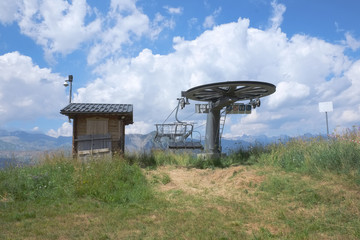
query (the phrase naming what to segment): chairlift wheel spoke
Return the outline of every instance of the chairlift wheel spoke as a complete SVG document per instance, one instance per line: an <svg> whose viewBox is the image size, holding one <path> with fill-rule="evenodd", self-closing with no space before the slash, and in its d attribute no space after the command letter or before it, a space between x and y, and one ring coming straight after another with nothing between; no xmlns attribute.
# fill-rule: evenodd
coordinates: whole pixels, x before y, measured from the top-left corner
<svg viewBox="0 0 360 240"><path fill-rule="evenodd" d="M275 92L275 86L272 84L264 82L250 81L235 81L233 82L224 82L209 84L204 85L192 88L185 92L184 91L184 96L190 99L198 101L215 101L222 97L235 97L241 100L250 100L251 98L262 97L269 95Z"/></svg>

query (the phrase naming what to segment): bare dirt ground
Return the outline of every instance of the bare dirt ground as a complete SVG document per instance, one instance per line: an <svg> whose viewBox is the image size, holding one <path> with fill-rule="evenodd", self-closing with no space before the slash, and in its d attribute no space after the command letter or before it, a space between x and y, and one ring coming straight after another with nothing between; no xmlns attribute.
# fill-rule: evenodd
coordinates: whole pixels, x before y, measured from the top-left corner
<svg viewBox="0 0 360 240"><path fill-rule="evenodd" d="M163 175L167 175L171 178L169 183L159 185L159 191L180 190L188 194L215 196L220 196L226 198L233 198L245 191L250 191L265 179L265 176L261 176L256 170L243 166L239 166L222 169L202 169L170 167L167 166L158 168L157 170L150 173L150 177L156 174Z"/></svg>

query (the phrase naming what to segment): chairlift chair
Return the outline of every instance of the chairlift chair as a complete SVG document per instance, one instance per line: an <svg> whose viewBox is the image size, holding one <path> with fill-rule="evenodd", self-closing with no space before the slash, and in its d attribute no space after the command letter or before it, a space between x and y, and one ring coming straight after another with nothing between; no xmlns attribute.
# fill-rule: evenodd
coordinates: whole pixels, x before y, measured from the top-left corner
<svg viewBox="0 0 360 240"><path fill-rule="evenodd" d="M183 108L189 103L183 98L179 98L175 116L177 122L171 123L165 123L166 119L163 124L155 124L156 128L156 134L154 140L157 142L161 142L161 139L166 138L169 140L168 145L168 149L202 149L203 147L200 142L194 142L192 138L193 129L195 124L186 122L180 121L177 117L179 107ZM187 140L190 135L191 137L190 141Z"/></svg>

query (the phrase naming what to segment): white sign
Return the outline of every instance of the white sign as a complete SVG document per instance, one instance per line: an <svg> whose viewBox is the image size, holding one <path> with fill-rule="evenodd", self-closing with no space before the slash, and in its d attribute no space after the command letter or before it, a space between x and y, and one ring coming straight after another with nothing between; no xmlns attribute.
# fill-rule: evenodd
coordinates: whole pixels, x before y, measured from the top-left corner
<svg viewBox="0 0 360 240"><path fill-rule="evenodd" d="M332 112L333 110L333 103L331 102L320 102L319 105L319 112Z"/></svg>

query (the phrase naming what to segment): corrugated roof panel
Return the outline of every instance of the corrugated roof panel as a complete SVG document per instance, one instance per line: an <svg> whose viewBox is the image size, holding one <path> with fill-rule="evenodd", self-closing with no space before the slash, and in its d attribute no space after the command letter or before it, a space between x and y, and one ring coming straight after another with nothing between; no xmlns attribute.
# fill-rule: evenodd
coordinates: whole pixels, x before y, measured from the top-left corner
<svg viewBox="0 0 360 240"><path fill-rule="evenodd" d="M64 114L87 113L89 114L94 113L99 113L118 114L122 114L131 113L133 112L133 108L131 104L103 104L83 103L71 103L60 111L60 113Z"/></svg>

